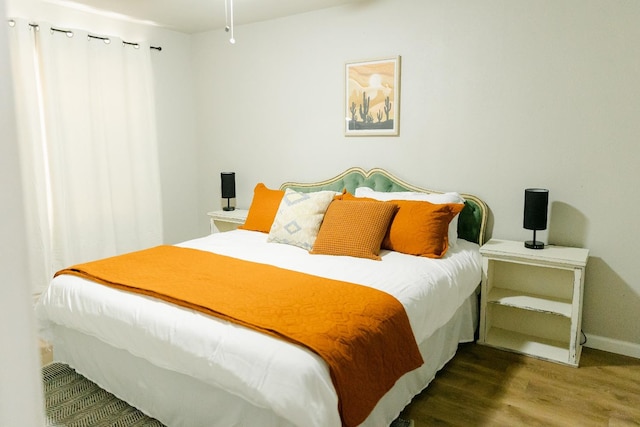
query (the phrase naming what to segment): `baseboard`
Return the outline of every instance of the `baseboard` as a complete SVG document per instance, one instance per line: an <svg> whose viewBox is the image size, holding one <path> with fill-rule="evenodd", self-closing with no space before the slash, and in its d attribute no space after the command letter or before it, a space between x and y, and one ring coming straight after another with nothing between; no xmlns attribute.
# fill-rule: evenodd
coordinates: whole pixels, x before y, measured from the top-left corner
<svg viewBox="0 0 640 427"><path fill-rule="evenodd" d="M640 359L640 344L617 340L590 334L585 334L587 338L587 342L583 345L586 347L609 352L623 355Z"/></svg>

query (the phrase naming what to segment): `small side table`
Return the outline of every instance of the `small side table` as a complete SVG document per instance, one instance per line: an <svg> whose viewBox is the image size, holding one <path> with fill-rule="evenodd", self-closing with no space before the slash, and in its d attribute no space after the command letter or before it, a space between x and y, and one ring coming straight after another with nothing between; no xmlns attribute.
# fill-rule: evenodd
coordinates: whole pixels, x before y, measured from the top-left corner
<svg viewBox="0 0 640 427"><path fill-rule="evenodd" d="M222 232L234 230L244 223L246 221L248 210L240 209L237 209L230 211L219 210L206 213L210 219L210 227L211 233Z"/></svg>
<svg viewBox="0 0 640 427"><path fill-rule="evenodd" d="M479 249L483 257L482 286L479 343L536 357L577 367L581 353L581 329L584 277L589 251L585 249L550 245L540 250L525 248L523 242L492 239Z"/></svg>

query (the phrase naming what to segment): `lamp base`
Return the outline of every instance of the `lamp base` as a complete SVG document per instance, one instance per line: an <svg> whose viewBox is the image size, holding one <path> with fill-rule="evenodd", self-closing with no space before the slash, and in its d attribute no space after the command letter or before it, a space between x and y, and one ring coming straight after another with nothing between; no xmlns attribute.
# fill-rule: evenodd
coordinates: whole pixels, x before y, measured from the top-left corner
<svg viewBox="0 0 640 427"><path fill-rule="evenodd" d="M223 211L231 211L235 210L235 207L231 206L230 203L230 198L227 198L227 206L225 207L223 207ZM234 196L235 198L235 195ZM535 240L535 237L534 238Z"/></svg>
<svg viewBox="0 0 640 427"><path fill-rule="evenodd" d="M544 249L545 245L544 242L538 241L534 241L528 240L530 241L525 241L524 244L525 247L531 249Z"/></svg>

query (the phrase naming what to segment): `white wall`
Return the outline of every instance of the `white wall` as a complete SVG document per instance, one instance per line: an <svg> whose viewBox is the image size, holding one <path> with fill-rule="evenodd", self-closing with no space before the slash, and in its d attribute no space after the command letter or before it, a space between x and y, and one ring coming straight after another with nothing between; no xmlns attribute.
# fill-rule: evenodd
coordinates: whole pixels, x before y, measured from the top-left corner
<svg viewBox="0 0 640 427"><path fill-rule="evenodd" d="M44 407L42 399L42 390L39 370L40 362L38 357L34 315L31 309L30 289L27 271L26 232L23 216L23 207L21 177L19 166L11 72L9 60L6 25L0 27L0 100L0 127L2 134L0 141L0 193L2 197L2 216L0 222L0 238L4 244L0 246L0 339L3 347L0 353L0 426L44 426ZM0 0L0 16L4 18L5 6L4 0Z"/></svg>
<svg viewBox="0 0 640 427"><path fill-rule="evenodd" d="M229 45L225 32L217 31L193 35L193 63L199 141L200 212L219 208L219 171L236 171L238 206L248 208L257 181L275 187L287 180L309 181L331 177L350 166L383 167L409 182L436 189L469 192L484 198L492 211L493 237L522 240L531 236L522 226L523 189L532 186L550 188L550 229L538 236L551 243L588 247L591 255L587 269L583 326L591 346L640 356L640 263L635 259L638 233L635 212L640 210L640 200L632 191L640 177L637 167L640 149L640 2L620 0L375 0L276 20L235 27L236 45ZM344 62L386 56L402 55L400 137L348 138L343 136ZM200 218L199 232L206 233L206 219Z"/></svg>
<svg viewBox="0 0 640 427"><path fill-rule="evenodd" d="M99 35L115 35L127 41L148 40L152 46L162 46L162 51L152 51L152 61L155 83L157 129L163 204L164 237L165 243L175 243L199 236L198 219L207 215L198 210L198 196L196 166L197 162L197 150L195 130L190 47L191 39L189 35L135 22L130 22L111 16L74 9L36 0L8 0L7 5L8 15L27 19L31 21L46 21L63 28L80 28Z"/></svg>

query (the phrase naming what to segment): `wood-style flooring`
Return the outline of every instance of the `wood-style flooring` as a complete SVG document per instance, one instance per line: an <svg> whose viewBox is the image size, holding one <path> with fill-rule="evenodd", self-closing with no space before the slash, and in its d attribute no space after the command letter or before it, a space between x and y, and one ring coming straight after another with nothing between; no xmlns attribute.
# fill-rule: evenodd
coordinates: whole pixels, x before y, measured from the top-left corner
<svg viewBox="0 0 640 427"><path fill-rule="evenodd" d="M53 360L53 350L52 346L48 343L42 340L39 340L39 344L40 356L42 366L52 362Z"/></svg>
<svg viewBox="0 0 640 427"><path fill-rule="evenodd" d="M416 397L402 413L402 417L413 419L416 427L437 426L640 426L640 359L632 358L587 348L583 349L579 368L561 365L471 343L461 345L457 354L436 377L429 387Z"/></svg>
<svg viewBox="0 0 640 427"><path fill-rule="evenodd" d="M457 354L436 377L426 390L414 398L400 416L414 420L415 427L448 426L586 426L640 426L640 359L632 358L587 348L583 349L580 366L576 368L536 359L475 344L461 344ZM44 364L52 360L52 348L45 343L41 343L41 355Z"/></svg>

